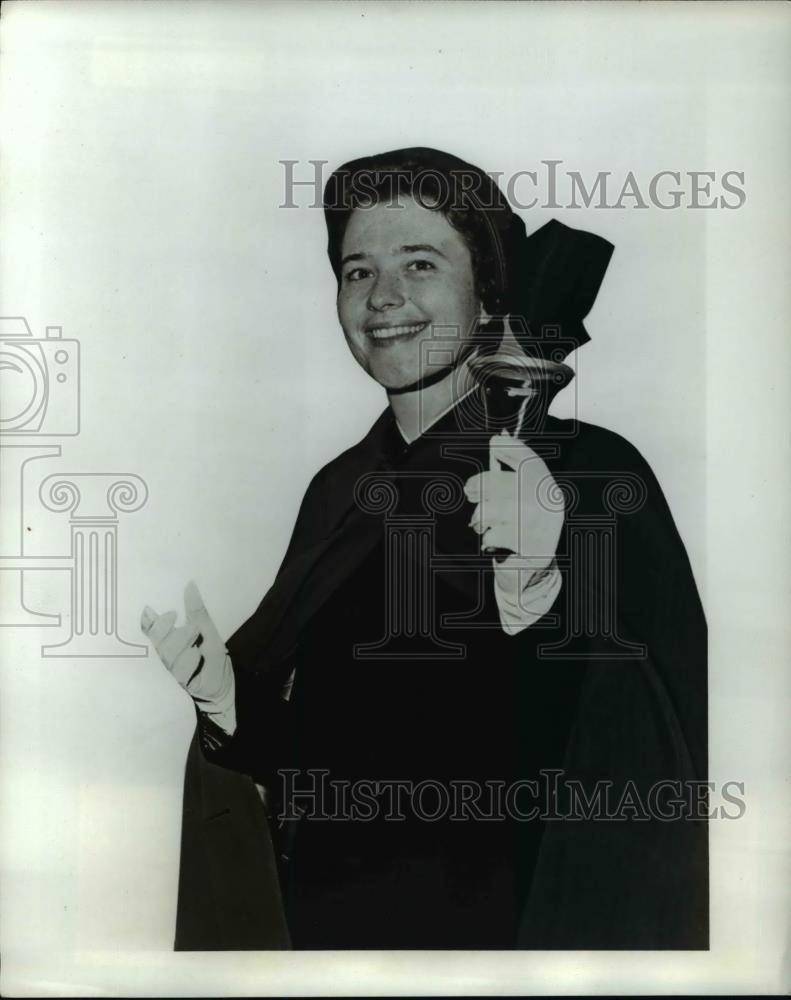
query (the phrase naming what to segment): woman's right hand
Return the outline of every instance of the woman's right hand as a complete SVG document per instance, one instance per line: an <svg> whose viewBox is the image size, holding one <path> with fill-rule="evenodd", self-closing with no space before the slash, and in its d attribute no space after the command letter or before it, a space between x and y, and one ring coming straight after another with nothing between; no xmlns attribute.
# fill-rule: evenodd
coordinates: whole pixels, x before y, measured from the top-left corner
<svg viewBox="0 0 791 1000"><path fill-rule="evenodd" d="M171 611L160 615L147 605L144 609L141 618L141 628L152 643L164 665L192 698L199 709L231 736L236 730L234 675L230 657L215 626L204 605L196 584L191 581L185 588L184 596L186 623L176 628L177 612Z"/></svg>

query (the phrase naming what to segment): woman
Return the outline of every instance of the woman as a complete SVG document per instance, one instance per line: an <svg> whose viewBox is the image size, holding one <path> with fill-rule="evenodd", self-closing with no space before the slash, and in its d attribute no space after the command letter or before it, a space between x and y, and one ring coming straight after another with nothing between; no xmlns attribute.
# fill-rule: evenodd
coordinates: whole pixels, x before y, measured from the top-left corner
<svg viewBox="0 0 791 1000"><path fill-rule="evenodd" d="M337 310L344 336L356 360L388 393L388 407L363 440L321 470L308 488L281 570L259 608L224 647L194 588L187 588L187 626L146 609L143 625L165 662L195 700L198 723L187 766L176 948L707 948L706 823L682 806L684 788L706 778L706 628L686 553L654 474L633 446L611 431L545 414L552 392L538 394L520 433L493 435L493 389L475 377L476 366L500 345L546 368L589 339L583 325L613 250L605 241L552 222L531 236L488 174L448 154L419 147L357 160L336 170L324 190L329 257L338 282ZM618 808L601 807L600 795L615 788ZM682 801L669 821L668 790Z"/></svg>

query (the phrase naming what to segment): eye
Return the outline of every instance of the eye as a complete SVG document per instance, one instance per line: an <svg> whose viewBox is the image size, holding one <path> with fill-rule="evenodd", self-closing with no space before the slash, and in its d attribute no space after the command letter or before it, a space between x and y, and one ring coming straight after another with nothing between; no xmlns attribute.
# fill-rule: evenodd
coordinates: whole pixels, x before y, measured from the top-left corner
<svg viewBox="0 0 791 1000"><path fill-rule="evenodd" d="M424 259L418 259L410 262L407 266L408 269L414 271L430 271L437 270L435 266L430 260Z"/></svg>
<svg viewBox="0 0 791 1000"><path fill-rule="evenodd" d="M354 282L359 281L371 276L372 272L368 268L362 267L357 267L351 269L344 274L344 280Z"/></svg>

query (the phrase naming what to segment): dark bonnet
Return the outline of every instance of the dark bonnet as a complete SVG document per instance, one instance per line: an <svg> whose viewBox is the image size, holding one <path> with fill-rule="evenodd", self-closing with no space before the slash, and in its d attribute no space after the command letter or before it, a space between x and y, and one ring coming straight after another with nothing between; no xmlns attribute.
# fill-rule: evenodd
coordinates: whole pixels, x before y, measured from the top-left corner
<svg viewBox="0 0 791 1000"><path fill-rule="evenodd" d="M340 278L340 250L344 232L353 209L385 199L380 195L388 178L402 186L406 177L408 187L440 193L438 207L472 245L473 261L484 306L494 316L510 315L512 331L527 354L560 360L590 339L583 322L594 302L614 248L607 240L588 232L572 229L553 219L528 237L523 219L514 212L497 184L481 169L445 152L421 146L390 151L350 161L331 173L324 190L324 208L328 234L328 254L336 277Z"/></svg>

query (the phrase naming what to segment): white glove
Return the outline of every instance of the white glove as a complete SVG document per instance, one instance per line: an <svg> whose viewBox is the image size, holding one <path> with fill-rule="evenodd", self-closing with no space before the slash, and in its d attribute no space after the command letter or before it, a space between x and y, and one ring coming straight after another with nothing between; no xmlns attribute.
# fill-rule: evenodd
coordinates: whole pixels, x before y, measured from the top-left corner
<svg viewBox="0 0 791 1000"><path fill-rule="evenodd" d="M185 587L184 600L187 621L182 627L175 627L177 613L172 611L159 615L148 606L144 608L141 618L141 628L151 641L164 665L193 699L199 709L216 722L227 734L232 735L236 730L235 685L232 664L224 644L204 605L196 584L192 581Z"/></svg>
<svg viewBox="0 0 791 1000"><path fill-rule="evenodd" d="M516 635L540 619L554 603L562 585L562 575L555 561L544 571L526 571L513 564L520 557L513 555L498 563L494 562L494 590L501 624L504 631L510 635Z"/></svg>
<svg viewBox="0 0 791 1000"><path fill-rule="evenodd" d="M467 498L476 505L469 525L481 536L483 550L505 550L511 554L504 558L494 560L495 592L502 626L508 634L516 634L540 618L554 603L563 580L554 557L564 522L564 497L543 459L527 445L503 432L490 440L490 471L473 475L464 486Z"/></svg>

